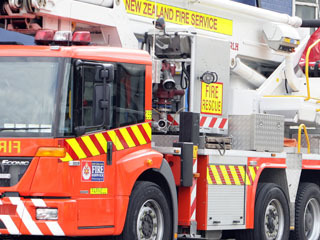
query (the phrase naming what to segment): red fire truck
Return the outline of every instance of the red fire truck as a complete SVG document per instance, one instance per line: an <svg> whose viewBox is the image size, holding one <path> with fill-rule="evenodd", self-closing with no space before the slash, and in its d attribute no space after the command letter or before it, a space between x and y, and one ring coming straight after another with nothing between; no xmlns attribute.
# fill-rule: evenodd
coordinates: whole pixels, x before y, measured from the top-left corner
<svg viewBox="0 0 320 240"><path fill-rule="evenodd" d="M319 134L320 114L319 110L320 92L319 79L309 76L314 70L317 63L308 61L311 50L316 44L308 45L309 32L299 27L314 27L317 23L229 1L205 0L194 2L173 3L164 1L157 3L145 0L109 1L70 0L66 1L24 1L9 0L1 2L0 23L6 29L34 35L37 46L7 45L0 46L0 233L6 237L22 235L41 236L108 236L123 240L218 239L231 236L240 239L283 240L288 238L315 240L320 237L320 190L319 186L320 152ZM297 66L304 50L305 72ZM303 128L305 138L301 139Z"/></svg>

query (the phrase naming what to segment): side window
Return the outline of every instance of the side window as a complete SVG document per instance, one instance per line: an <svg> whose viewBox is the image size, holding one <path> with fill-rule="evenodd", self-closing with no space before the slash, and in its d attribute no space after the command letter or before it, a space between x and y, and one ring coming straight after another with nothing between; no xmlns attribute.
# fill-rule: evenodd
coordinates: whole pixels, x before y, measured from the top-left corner
<svg viewBox="0 0 320 240"><path fill-rule="evenodd" d="M59 124L59 134L61 134L65 136L69 136L72 133L73 129L73 114L72 116L73 108L72 104L73 102L72 98L73 90L73 72L69 70L71 70L70 66L70 62L66 64L66 69L64 78L65 80L62 85L61 98L60 96L61 106L60 112L61 112Z"/></svg>
<svg viewBox="0 0 320 240"><path fill-rule="evenodd" d="M83 115L83 119L82 117L83 123L81 123L85 126L92 126L94 125L93 116L93 95L94 91L95 77L96 69L93 67L85 66L83 72L84 76L83 89L83 98L82 103Z"/></svg>
<svg viewBox="0 0 320 240"><path fill-rule="evenodd" d="M123 126L144 122L145 118L145 65L118 63L114 65L114 76L113 81L108 83L108 91L106 94L110 99L108 100L109 104L106 115L106 128L108 129L117 128ZM100 100L96 96L95 87L98 85L102 85L101 79L98 78L99 74L96 66L83 64L80 71L76 70L74 76L74 114L75 126L81 126L92 127L100 125L94 122L97 121L97 116L94 116L96 108L100 107L101 102L94 103Z"/></svg>
<svg viewBox="0 0 320 240"><path fill-rule="evenodd" d="M145 112L145 66L136 64L126 64L122 63L117 65L117 69L116 73L114 91L113 90L114 96L114 115L113 127L119 127L137 123L144 122Z"/></svg>
<svg viewBox="0 0 320 240"><path fill-rule="evenodd" d="M75 126L94 126L94 102L93 104L94 96L94 87L97 83L96 78L96 73L97 71L95 66L83 65L80 69L75 69L74 76L74 107L73 106L74 112L74 116Z"/></svg>

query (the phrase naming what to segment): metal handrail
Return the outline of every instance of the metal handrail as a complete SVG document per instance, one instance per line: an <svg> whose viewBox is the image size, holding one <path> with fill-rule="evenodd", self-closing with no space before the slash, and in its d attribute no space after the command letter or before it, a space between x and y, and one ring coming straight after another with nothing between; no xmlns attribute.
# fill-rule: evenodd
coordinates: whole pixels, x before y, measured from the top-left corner
<svg viewBox="0 0 320 240"><path fill-rule="evenodd" d="M307 96L299 95L265 95L262 97L275 98L273 97L286 98L309 98ZM320 103L320 98L317 98L311 97L308 99L313 100L317 101L316 102L316 103Z"/></svg>
<svg viewBox="0 0 320 240"><path fill-rule="evenodd" d="M306 137L308 148L308 155L310 152L310 143L309 138L305 124L300 124L298 131L298 153L301 153L301 132L302 128L304 129L304 133Z"/></svg>

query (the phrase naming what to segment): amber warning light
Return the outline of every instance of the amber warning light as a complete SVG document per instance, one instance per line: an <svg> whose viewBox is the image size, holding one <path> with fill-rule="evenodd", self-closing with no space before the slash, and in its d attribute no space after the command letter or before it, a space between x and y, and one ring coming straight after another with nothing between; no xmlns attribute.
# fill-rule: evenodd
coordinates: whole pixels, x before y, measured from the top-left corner
<svg viewBox="0 0 320 240"><path fill-rule="evenodd" d="M74 32L74 34L73 35L71 31L64 31L44 30L39 30L36 34L35 39L35 43L38 45L60 45L64 46L75 45L89 45L91 41L91 37L90 32L84 31L78 32Z"/></svg>

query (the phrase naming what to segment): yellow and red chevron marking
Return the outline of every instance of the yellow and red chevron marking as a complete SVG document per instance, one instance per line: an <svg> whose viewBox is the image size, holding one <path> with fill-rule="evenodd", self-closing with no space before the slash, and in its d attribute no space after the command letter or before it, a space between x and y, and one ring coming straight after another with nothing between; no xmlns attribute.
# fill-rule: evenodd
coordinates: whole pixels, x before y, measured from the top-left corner
<svg viewBox="0 0 320 240"><path fill-rule="evenodd" d="M107 131L75 138L66 139L64 142L64 146L66 147L66 156L60 160L65 161L69 161L88 158L89 157L96 156L107 153L107 142L113 142L113 151L117 151L126 149L151 143L151 123L144 123L142 124L134 125L127 127Z"/></svg>
<svg viewBox="0 0 320 240"><path fill-rule="evenodd" d="M256 177L257 173L259 167L255 167L251 166L247 167L242 165L208 165L207 170L207 180L208 184L213 185L253 185L254 182Z"/></svg>

